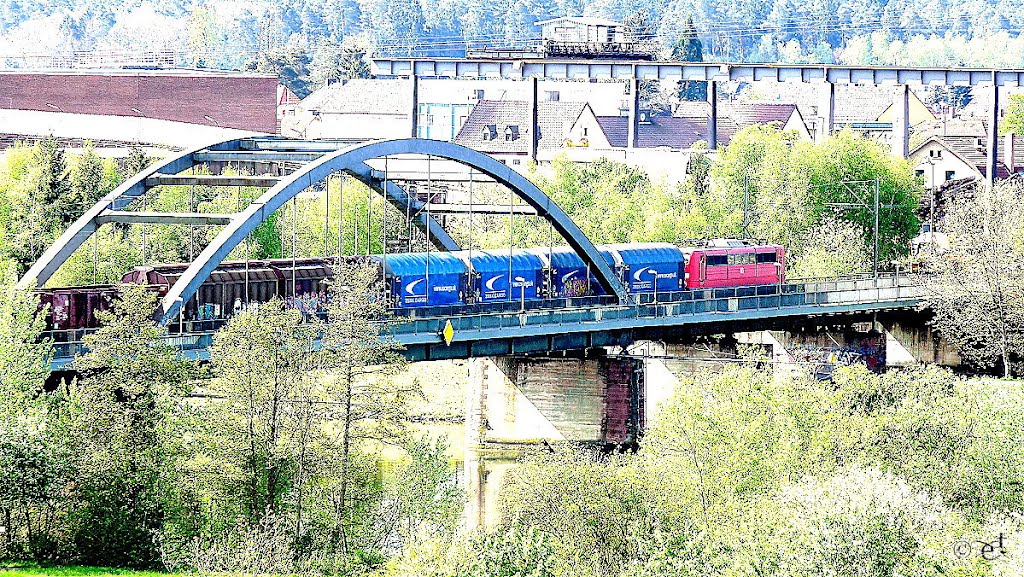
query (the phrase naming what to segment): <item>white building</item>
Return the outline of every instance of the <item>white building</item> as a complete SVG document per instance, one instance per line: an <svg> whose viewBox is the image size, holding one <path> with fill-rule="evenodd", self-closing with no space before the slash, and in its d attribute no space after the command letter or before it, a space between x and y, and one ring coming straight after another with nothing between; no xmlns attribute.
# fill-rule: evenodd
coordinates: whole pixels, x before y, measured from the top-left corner
<svg viewBox="0 0 1024 577"><path fill-rule="evenodd" d="M317 139L364 139L409 137L411 133L412 82L400 79L357 79L321 88L299 103L287 108L281 120L281 131L284 136ZM490 79L470 80L420 79L418 88L417 137L448 141L453 141L474 108L482 100L507 101L525 101L530 98L530 82ZM621 115L628 103L627 84L620 81L601 82L555 81L538 82L538 102L587 102L599 115Z"/></svg>
<svg viewBox="0 0 1024 577"><path fill-rule="evenodd" d="M621 43L625 41L622 23L606 19L590 17L564 17L534 23L541 28L543 40L570 43Z"/></svg>

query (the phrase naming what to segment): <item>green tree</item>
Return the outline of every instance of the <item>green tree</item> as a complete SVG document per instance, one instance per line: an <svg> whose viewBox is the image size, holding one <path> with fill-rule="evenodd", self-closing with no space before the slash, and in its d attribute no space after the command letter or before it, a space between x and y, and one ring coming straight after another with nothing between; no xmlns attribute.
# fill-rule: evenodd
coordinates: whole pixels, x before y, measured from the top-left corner
<svg viewBox="0 0 1024 577"><path fill-rule="evenodd" d="M999 129L1001 134L1024 134L1024 95L1018 94L1011 94L1006 112L999 124Z"/></svg>
<svg viewBox="0 0 1024 577"><path fill-rule="evenodd" d="M96 153L92 142L87 140L83 153L72 158L68 171L68 176L71 200L78 208L73 217L76 218L89 207L94 204L108 191L106 187L110 184L104 163Z"/></svg>
<svg viewBox="0 0 1024 577"><path fill-rule="evenodd" d="M945 337L955 344L963 357L982 366L1000 365L1005 378L1016 373L1014 364L1024 352L1024 274L1017 265L1024 256L1024 212L1018 200L1024 187L1008 180L990 190L983 186L975 187L975 198L955 200L947 211L944 226L950 242L950 249L928 261L935 273L924 278L930 307L935 313L936 325Z"/></svg>
<svg viewBox="0 0 1024 577"><path fill-rule="evenodd" d="M44 393L44 383L48 374L49 342L43 338L44 315L37 314L38 298L35 294L17 288L13 265L9 265L0 278L0 522L5 528L0 545L0 558L13 558L43 560L57 559L60 554L58 543L62 485L69 480L66 458L48 425L48 415L54 400Z"/></svg>
<svg viewBox="0 0 1024 577"><path fill-rule="evenodd" d="M139 285L125 285L109 311L96 312L102 327L84 338L88 352L74 359L74 367L83 376L70 390L66 442L73 447L76 482L72 490L73 505L68 513L69 529L76 553L81 561L93 564L159 567L160 554L152 535L161 528L164 513L162 480L169 460L165 424L185 395L193 369L187 362L178 359L175 350L163 340L167 332L153 320L157 299L154 293Z"/></svg>
<svg viewBox="0 0 1024 577"><path fill-rule="evenodd" d="M860 228L863 245L870 255L874 242L874 181L879 181L879 259L882 264L907 253L910 239L917 234L919 223L917 212L921 189L908 163L894 158L880 145L847 132L840 133L822 144L798 141L795 135L770 126L754 126L738 131L712 167L712 189L703 202L711 235L734 236L742 235L744 196L749 198L749 235L779 243L796 254L812 252L802 249L802 243L816 239L807 235L810 230L828 220L851 223ZM831 208L835 204L847 204L849 208Z"/></svg>
<svg viewBox="0 0 1024 577"><path fill-rule="evenodd" d="M338 476L332 485L331 501L334 506L334 525L328 541L347 558L359 544L353 542L361 528L352 524L350 512L358 508L354 493L353 456L360 443L400 438L405 434L406 398L417 391L397 390L390 379L405 362L398 352L400 347L385 333L389 313L377 272L374 267L342 261L335 269L327 307L329 321L324 330L322 345L329 354L328 365L331 369L333 385L340 408L338 420Z"/></svg>
<svg viewBox="0 0 1024 577"><path fill-rule="evenodd" d="M697 32L692 16L689 16L682 33L671 48L671 60L681 62L704 62L703 46ZM701 81L680 81L677 94L681 100L694 101L701 101L708 99L708 83Z"/></svg>
<svg viewBox="0 0 1024 577"><path fill-rule="evenodd" d="M124 161L122 174L124 179L129 178L137 174L147 167L153 161L148 156L143 148L137 144L134 144L129 147L129 153Z"/></svg>

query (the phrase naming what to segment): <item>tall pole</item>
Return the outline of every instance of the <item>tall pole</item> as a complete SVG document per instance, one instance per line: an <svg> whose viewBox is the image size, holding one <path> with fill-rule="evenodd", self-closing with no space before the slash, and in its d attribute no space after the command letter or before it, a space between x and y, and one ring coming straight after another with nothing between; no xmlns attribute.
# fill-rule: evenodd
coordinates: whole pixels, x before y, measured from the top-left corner
<svg viewBox="0 0 1024 577"><path fill-rule="evenodd" d="M749 223L749 175L744 175L744 197L743 220L743 233L745 239L750 235L748 231Z"/></svg>
<svg viewBox="0 0 1024 577"><path fill-rule="evenodd" d="M372 187L367 186L367 209L366 232L367 245L366 248L366 254L368 255L372 254L372 250L371 246L372 240L372 206L373 194Z"/></svg>
<svg viewBox="0 0 1024 577"><path fill-rule="evenodd" d="M990 191L994 185L998 167L998 151L999 147L998 134L999 110L1000 110L999 95L999 88L995 81L993 72L992 99L992 107L990 111L989 124L987 160L986 164L987 170L987 183Z"/></svg>
<svg viewBox="0 0 1024 577"><path fill-rule="evenodd" d="M293 219L292 234L292 283L291 290L293 307L295 304L297 295L296 286L297 250L297 197L293 197L292 202L293 209L292 214Z"/></svg>
<svg viewBox="0 0 1024 577"><path fill-rule="evenodd" d="M386 265L387 247L386 243L387 239L387 205L385 202L382 206L382 220L381 224L382 252L383 261L386 269ZM385 155L384 188L384 193L387 195L389 174L388 171L388 157Z"/></svg>
<svg viewBox="0 0 1024 577"><path fill-rule="evenodd" d="M512 189L513 188L509 187L509 237L510 241L509 250L508 285L508 300L512 302L513 276L512 252L514 244L513 211L513 201L514 199Z"/></svg>
<svg viewBox="0 0 1024 577"><path fill-rule="evenodd" d="M936 191L935 170L935 163L933 159L929 158L929 162L931 169L931 184L930 189L929 226L930 241L934 241L934 222L935 224L934 216Z"/></svg>
<svg viewBox="0 0 1024 577"><path fill-rule="evenodd" d="M324 257L329 256L330 250L329 246L330 244L329 224L330 206L330 175L327 176L325 190L325 206L324 229Z"/></svg>
<svg viewBox="0 0 1024 577"><path fill-rule="evenodd" d="M879 243L879 214L880 210L879 201L879 179L876 178L874 182L874 224L873 269L873 274L876 279L878 277Z"/></svg>
<svg viewBox="0 0 1024 577"><path fill-rule="evenodd" d="M344 223L343 218L344 213L343 196L344 176L340 176L337 180L339 188L339 197L338 208L339 214L338 247L338 262L340 266L342 254L344 253L343 248L343 227Z"/></svg>

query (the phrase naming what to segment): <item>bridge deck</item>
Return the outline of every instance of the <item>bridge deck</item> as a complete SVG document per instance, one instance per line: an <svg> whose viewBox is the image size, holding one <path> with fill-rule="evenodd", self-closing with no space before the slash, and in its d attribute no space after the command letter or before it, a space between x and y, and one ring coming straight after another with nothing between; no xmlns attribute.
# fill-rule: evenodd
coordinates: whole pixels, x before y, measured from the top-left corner
<svg viewBox="0 0 1024 577"><path fill-rule="evenodd" d="M537 308L538 303L508 303L504 310L481 310L477 307L435 308L400 317L390 331L391 336L406 348L406 356L411 360L445 359L561 351L624 344L634 339L679 329L713 334L729 323L742 323L751 328L789 318L828 317L915 308L922 304L923 290L908 277L883 277L813 282L787 285L712 291L685 291L645 296L638 305L627 306L600 302L600 299L564 300ZM186 357L205 361L218 321L207 321L208 329L172 334L166 338ZM65 369L83 348L81 340L54 343L53 370ZM445 344L441 333L447 321L452 323L454 334L451 344Z"/></svg>

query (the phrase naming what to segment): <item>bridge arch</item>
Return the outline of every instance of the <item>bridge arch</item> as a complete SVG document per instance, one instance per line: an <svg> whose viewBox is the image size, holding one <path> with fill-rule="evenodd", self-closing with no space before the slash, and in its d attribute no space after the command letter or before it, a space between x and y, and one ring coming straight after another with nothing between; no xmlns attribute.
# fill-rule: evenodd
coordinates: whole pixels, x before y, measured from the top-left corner
<svg viewBox="0 0 1024 577"><path fill-rule="evenodd" d="M181 304L188 301L212 272L243 239L286 202L302 191L338 172L354 177L382 195L400 210L419 209L419 203L394 182L383 182L366 161L401 154L420 154L449 160L472 168L506 186L544 217L589 266L604 289L624 302L628 297L622 284L593 244L564 212L533 183L504 164L483 153L452 143L413 138L365 142L338 149L331 147L332 143L312 143L330 149L285 177L274 179L275 184L242 211L234 214L170 213L141 213L122 210L141 197L153 186L159 186L176 175L219 156L252 162L266 162L271 156L277 161L288 161L303 156L301 145L311 143L253 134L198 147L154 164L126 181L99 201L69 227L30 268L20 281L22 287L42 286L105 222L142 223L189 223L225 225L218 235L198 256L170 289L162 304L164 323L175 317ZM438 249L453 251L460 248L436 220L420 212L416 225L427 232ZM271 144L279 152L263 156L253 143Z"/></svg>
<svg viewBox="0 0 1024 577"><path fill-rule="evenodd" d="M203 155L213 152L244 153L244 143L253 139L268 139L264 134L254 134L201 146L153 164L124 182L100 200L71 225L43 254L20 279L19 284L22 288L42 287L77 249L90 239L104 222L110 221L112 213L121 210L144 195L151 187L147 180L162 174L174 175L204 163ZM393 182L384 183L374 178L372 168L364 163L352 163L349 174L386 198L403 212L408 208L416 209L416 201L402 188ZM454 251L460 248L435 219L419 214L415 225L424 230L429 230L431 239L439 249ZM219 215L220 219L206 218L207 223L222 224L226 221L235 220L244 213L233 215ZM153 223L157 220L132 219L130 214L121 213L119 222ZM180 219L189 216L195 223L205 218L202 214L187 215L183 213L176 216Z"/></svg>
<svg viewBox="0 0 1024 577"><path fill-rule="evenodd" d="M168 322L178 314L179 307L190 299L231 250L261 223L297 194L336 172L343 172L357 176L368 176L367 160L401 154L422 154L453 161L473 168L506 186L543 216L591 268L601 285L624 302L627 298L625 289L593 244L570 218L542 191L530 181L507 166L485 154L456 144L433 140L408 138L376 141L353 145L322 157L291 174L254 201L222 230L218 236L206 247L170 289L163 301L163 323Z"/></svg>

